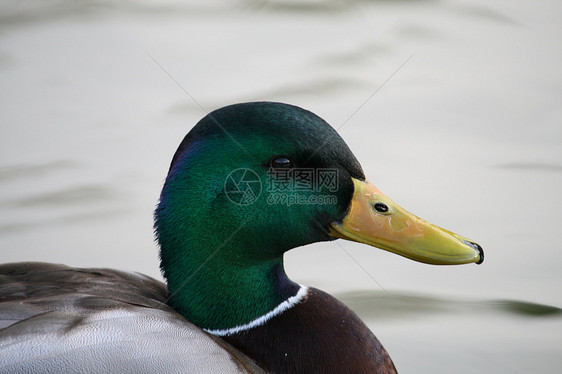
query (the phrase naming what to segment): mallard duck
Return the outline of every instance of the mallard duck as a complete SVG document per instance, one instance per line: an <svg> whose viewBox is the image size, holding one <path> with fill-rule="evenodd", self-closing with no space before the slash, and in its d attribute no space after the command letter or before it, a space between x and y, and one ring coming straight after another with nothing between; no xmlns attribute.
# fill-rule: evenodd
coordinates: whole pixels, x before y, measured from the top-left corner
<svg viewBox="0 0 562 374"><path fill-rule="evenodd" d="M268 101L230 105L209 113L187 134L174 155L155 212L155 233L160 249L161 269L167 285L141 274L105 269L81 269L45 263L17 263L0 266L0 373L72 372L167 373L191 372L364 373L396 373L394 364L377 338L352 310L325 292L293 282L285 273L282 256L286 251L315 242L346 239L375 246L417 261L433 264L482 263L483 249L472 241L431 224L403 210L367 180L358 161L338 133L317 115L295 106Z"/></svg>

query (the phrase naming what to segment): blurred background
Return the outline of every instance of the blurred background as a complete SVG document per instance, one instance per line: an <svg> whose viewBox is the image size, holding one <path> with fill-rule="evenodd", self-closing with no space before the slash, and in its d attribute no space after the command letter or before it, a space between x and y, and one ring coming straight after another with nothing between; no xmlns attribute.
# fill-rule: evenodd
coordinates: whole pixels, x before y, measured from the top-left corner
<svg viewBox="0 0 562 374"><path fill-rule="evenodd" d="M0 5L0 262L46 261L82 267L108 267L139 271L160 279L157 248L152 236L152 214L173 153L184 135L207 112L231 103L258 100L282 101L310 109L336 127L360 161L368 178L392 199L415 214L482 244L487 260L481 265L443 267L420 264L377 249L341 240L296 249L286 255L287 272L294 281L327 290L348 304L366 321L390 353L401 373L559 373L562 362L562 247L558 235L562 218L562 42L562 5L559 1L409 0L301 0L139 1L1 0Z"/></svg>

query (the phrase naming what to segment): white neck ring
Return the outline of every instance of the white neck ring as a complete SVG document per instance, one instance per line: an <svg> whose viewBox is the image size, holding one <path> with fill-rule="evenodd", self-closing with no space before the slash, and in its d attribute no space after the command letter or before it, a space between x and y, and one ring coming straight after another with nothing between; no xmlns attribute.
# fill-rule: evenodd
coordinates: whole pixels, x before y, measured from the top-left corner
<svg viewBox="0 0 562 374"><path fill-rule="evenodd" d="M241 325L226 329L203 329L207 332L217 336L226 336L231 335L263 325L272 318L293 307L304 299L308 292L308 288L301 285L297 294L280 303L279 305L269 312L261 316L246 324Z"/></svg>

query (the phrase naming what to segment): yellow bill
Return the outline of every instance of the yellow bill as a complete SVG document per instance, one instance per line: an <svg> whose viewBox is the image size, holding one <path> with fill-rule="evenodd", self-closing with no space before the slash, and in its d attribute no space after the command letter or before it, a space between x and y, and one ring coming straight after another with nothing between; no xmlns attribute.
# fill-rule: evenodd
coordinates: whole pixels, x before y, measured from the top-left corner
<svg viewBox="0 0 562 374"><path fill-rule="evenodd" d="M355 186L354 193L348 213L341 222L332 222L330 233L333 237L346 239L371 245L420 262L440 265L474 263L479 264L483 262L484 256L482 248L477 244L466 238L448 231L423 220L403 209L379 191L376 187L366 180L362 181L352 178Z"/></svg>

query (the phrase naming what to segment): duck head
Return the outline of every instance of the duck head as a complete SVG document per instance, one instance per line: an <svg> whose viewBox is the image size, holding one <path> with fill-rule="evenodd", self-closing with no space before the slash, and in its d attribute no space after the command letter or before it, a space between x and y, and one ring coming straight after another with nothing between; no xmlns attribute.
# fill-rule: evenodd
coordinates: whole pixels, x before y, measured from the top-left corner
<svg viewBox="0 0 562 374"><path fill-rule="evenodd" d="M334 129L318 116L301 108L281 103L258 102L230 105L208 114L184 138L173 158L155 214L155 233L161 249L161 267L170 291L170 304L192 322L206 329L222 329L244 324L266 313L297 292L300 287L288 279L283 268L283 253L293 248L316 242L341 238L369 244L414 260L432 264L452 264L479 263L483 262L483 250L472 241L431 224L407 212L383 194L367 180L359 163L347 145Z"/></svg>

